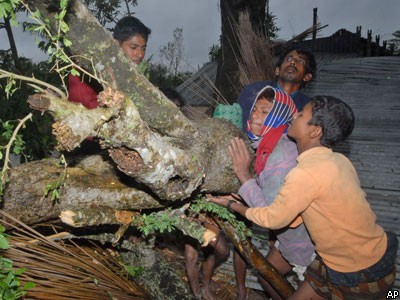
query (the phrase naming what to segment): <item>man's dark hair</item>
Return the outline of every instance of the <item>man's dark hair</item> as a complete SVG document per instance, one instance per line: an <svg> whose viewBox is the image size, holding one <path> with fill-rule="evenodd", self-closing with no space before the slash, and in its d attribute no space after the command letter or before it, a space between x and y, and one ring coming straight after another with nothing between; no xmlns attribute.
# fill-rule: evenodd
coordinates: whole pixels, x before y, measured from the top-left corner
<svg viewBox="0 0 400 300"><path fill-rule="evenodd" d="M317 65L314 54L310 51L310 50L299 47L292 47L290 48L289 48L280 55L276 64L276 67L280 67L288 54L293 51L295 51L300 54L305 56L307 60L306 69L306 73L311 73L314 80L316 76L316 69Z"/></svg>
<svg viewBox="0 0 400 300"><path fill-rule="evenodd" d="M315 96L309 101L312 106L312 118L309 122L310 125L316 125L322 127L322 135L320 143L325 146L331 148L348 137L353 131L355 119L354 114L350 106L341 100L331 96Z"/></svg>
<svg viewBox="0 0 400 300"><path fill-rule="evenodd" d="M186 105L185 101L179 93L175 90L171 88L167 87L161 87L160 90L168 99L177 104L178 107L182 107Z"/></svg>
<svg viewBox="0 0 400 300"><path fill-rule="evenodd" d="M126 16L119 20L114 28L113 37L121 43L131 38L136 35L140 35L147 41L150 34L151 34L151 30L146 26L137 18L132 16Z"/></svg>

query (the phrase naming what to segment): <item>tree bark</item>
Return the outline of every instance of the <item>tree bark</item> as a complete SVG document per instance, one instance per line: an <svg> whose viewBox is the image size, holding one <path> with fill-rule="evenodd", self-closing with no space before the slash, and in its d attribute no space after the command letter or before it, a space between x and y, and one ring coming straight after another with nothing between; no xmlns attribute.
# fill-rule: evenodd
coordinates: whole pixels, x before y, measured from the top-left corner
<svg viewBox="0 0 400 300"><path fill-rule="evenodd" d="M152 299L173 299L192 300L196 299L191 292L187 282L182 278L185 278L184 270L181 266L177 265L173 262L169 261L167 257L160 251L148 245L149 241L144 241L135 244L127 243L127 242L123 244L124 248L130 248L130 251L124 251L120 253L125 263L134 266L144 266L143 272L138 275L134 280L143 286L149 296L150 294Z"/></svg>
<svg viewBox="0 0 400 300"><path fill-rule="evenodd" d="M235 103L242 88L239 78L239 69L238 62L241 61L239 47L240 41L237 35L236 29L239 24L239 13L242 11L249 10L250 19L255 31L265 36L264 24L265 16L266 0L250 0L246 1L242 0L225 0L220 1L222 34L221 44L222 54L218 62L218 68L216 82L216 86L227 101L231 103Z"/></svg>
<svg viewBox="0 0 400 300"><path fill-rule="evenodd" d="M6 187L3 202L3 209L10 214L17 217L26 224L34 224L58 218L62 210L79 210L96 206L101 212L101 208L112 208L116 210L139 210L143 208L160 208L164 206L150 194L144 191L135 188L128 183L124 183L113 169L112 165L99 155L85 159L75 166L68 167L66 171L67 175L63 184L59 189L60 198L56 201L51 200L51 195L44 196L46 187L57 181L65 171L57 159L51 159L22 164L11 170L9 183Z"/></svg>

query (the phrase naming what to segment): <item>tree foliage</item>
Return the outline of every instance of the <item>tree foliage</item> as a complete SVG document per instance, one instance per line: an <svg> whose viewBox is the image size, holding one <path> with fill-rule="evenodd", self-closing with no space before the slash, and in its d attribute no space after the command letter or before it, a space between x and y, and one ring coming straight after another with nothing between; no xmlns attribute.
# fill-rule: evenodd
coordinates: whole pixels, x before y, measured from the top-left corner
<svg viewBox="0 0 400 300"><path fill-rule="evenodd" d="M119 0L84 0L84 2L92 13L98 20L100 24L104 26L108 23L112 23L116 22L121 11L126 11L127 14L130 15L132 14L132 8L137 5L137 0L127 0L123 1ZM125 6L121 5L124 4Z"/></svg>
<svg viewBox="0 0 400 300"><path fill-rule="evenodd" d="M171 74L172 76L176 77L181 70L184 59L183 28L176 28L173 32L173 40L167 43L167 45L161 47L160 52L161 62L167 66L167 72Z"/></svg>
<svg viewBox="0 0 400 300"><path fill-rule="evenodd" d="M21 162L36 160L49 156L54 149L56 142L54 137L51 133L51 125L53 121L50 115L42 115L35 113L31 121L26 123L26 125L21 132L23 136L24 147L14 154L21 155ZM20 85L18 89L7 98L6 89L7 79L4 78L0 80L0 121L2 124L0 141L1 145L5 145L6 141L5 136L8 129L4 126L6 122L14 128L19 121L21 119L31 111L26 100L28 96L34 93L34 88L26 85ZM60 78L49 72L51 67L50 63L46 62L35 63L28 59L21 57L20 61L26 73L36 78L47 82L56 86L60 86ZM10 51L0 51L0 69L12 72L16 71L14 60L12 59Z"/></svg>
<svg viewBox="0 0 400 300"><path fill-rule="evenodd" d="M400 30L396 30L392 35L394 36L394 38L389 40L388 42L388 46L391 52L396 55L400 55Z"/></svg>
<svg viewBox="0 0 400 300"><path fill-rule="evenodd" d="M152 62L152 56L147 60L148 66L147 70L149 74L149 78L150 82L159 87L164 87L175 88L191 76L191 72L184 69L185 62L185 55L183 29L181 28L176 28L173 32L173 39L159 49L160 58L160 62Z"/></svg>
<svg viewBox="0 0 400 300"><path fill-rule="evenodd" d="M276 24L277 18L277 16L273 14L274 13L269 10L269 0L267 0L266 8L266 12L265 16L264 25L266 36L270 39L274 39L278 38L278 33L280 29Z"/></svg>
<svg viewBox="0 0 400 300"><path fill-rule="evenodd" d="M0 225L0 299L7 300L16 300L27 294L27 291L35 286L35 284L31 282L27 282L27 283L23 285L21 284L20 275L27 271L23 268L13 268L13 261L7 258L2 255L2 251L9 249L10 247L8 240L9 236L5 233L5 229L3 225Z"/></svg>
<svg viewBox="0 0 400 300"><path fill-rule="evenodd" d="M156 63L149 61L147 71L149 75L149 79L151 83L158 87L165 87L174 88L182 83L191 76L191 71L186 71L178 72L176 75L169 72L168 67L164 64L160 63Z"/></svg>
<svg viewBox="0 0 400 300"><path fill-rule="evenodd" d="M222 52L221 46L220 42L217 44L212 44L212 45L209 49L209 53L208 53L210 61L213 62L217 61L221 56Z"/></svg>

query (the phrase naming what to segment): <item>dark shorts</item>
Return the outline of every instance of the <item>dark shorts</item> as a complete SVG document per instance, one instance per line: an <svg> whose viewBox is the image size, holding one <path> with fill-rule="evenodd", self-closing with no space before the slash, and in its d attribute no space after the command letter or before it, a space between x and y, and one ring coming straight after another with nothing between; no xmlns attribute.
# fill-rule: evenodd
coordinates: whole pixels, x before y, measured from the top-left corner
<svg viewBox="0 0 400 300"><path fill-rule="evenodd" d="M395 262L397 249L399 244L396 235L392 232L387 233L388 243L387 249L383 257L374 265L366 269L357 272L343 273L337 272L328 267L323 263L322 259L318 256L316 258L307 269L305 275L305 279L318 294L329 299L346 299L350 300L357 299L386 299L387 292L393 287L396 274Z"/></svg>

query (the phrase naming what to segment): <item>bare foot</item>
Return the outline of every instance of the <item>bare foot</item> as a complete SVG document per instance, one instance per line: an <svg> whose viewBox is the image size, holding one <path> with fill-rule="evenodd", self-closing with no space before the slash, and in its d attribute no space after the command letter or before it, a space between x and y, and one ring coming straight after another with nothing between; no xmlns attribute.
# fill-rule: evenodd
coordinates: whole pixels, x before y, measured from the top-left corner
<svg viewBox="0 0 400 300"><path fill-rule="evenodd" d="M248 293L247 289L241 290L243 289L239 290L238 289L237 296L237 300L247 300L248 298Z"/></svg>
<svg viewBox="0 0 400 300"><path fill-rule="evenodd" d="M202 296L202 292L200 287L198 284L196 285L191 286L192 291L193 295L196 298L194 299L199 299L199 300L203 299Z"/></svg>
<svg viewBox="0 0 400 300"><path fill-rule="evenodd" d="M211 291L208 287L203 287L201 288L203 299L206 300L218 300L218 299L215 293Z"/></svg>

